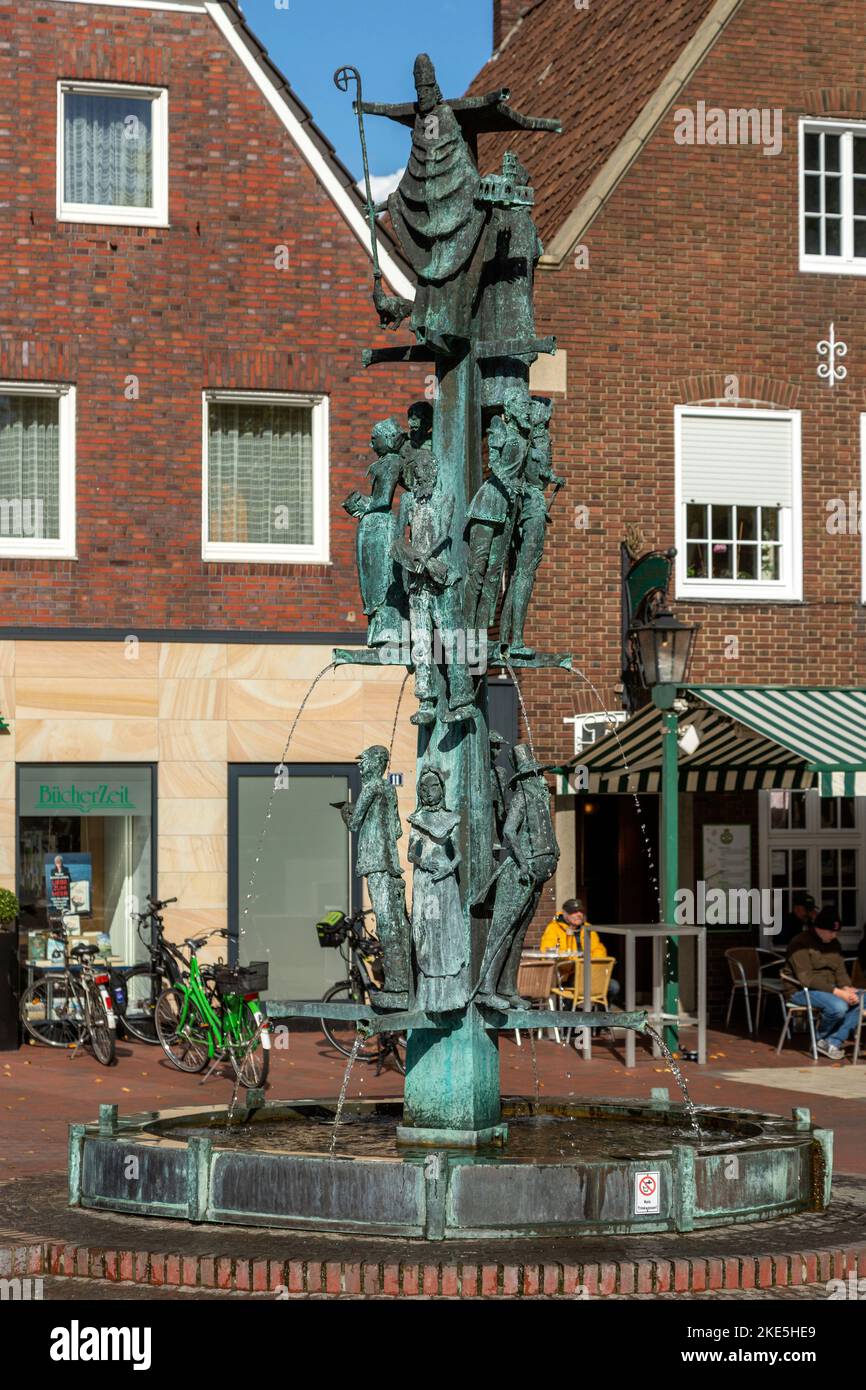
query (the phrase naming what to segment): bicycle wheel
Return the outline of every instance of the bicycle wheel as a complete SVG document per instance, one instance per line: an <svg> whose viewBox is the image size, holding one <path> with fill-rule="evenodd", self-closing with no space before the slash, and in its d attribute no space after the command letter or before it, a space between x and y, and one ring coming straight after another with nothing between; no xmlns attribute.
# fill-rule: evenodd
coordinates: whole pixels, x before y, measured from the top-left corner
<svg viewBox="0 0 866 1390"><path fill-rule="evenodd" d="M154 971L146 964L123 973L112 976L112 988L118 1016L125 1029L133 1038L149 1044L158 1045L155 1018L156 1003L162 993L169 985L168 978Z"/></svg>
<svg viewBox="0 0 866 1390"><path fill-rule="evenodd" d="M358 1030L356 1022L321 1018L321 1023L323 1032L328 1042L344 1056L349 1057L358 1036ZM350 981L346 980L332 986L323 997L323 1002L366 1003L360 992ZM374 1036L365 1040L356 1056L368 1061L373 1061L378 1054L379 1046L378 1039Z"/></svg>
<svg viewBox="0 0 866 1390"><path fill-rule="evenodd" d="M25 1029L35 1041L54 1047L69 1048L79 1045L83 1037L85 1025L85 999L79 985L68 974L57 977L46 976L25 991L20 1000L20 1018Z"/></svg>
<svg viewBox="0 0 866 1390"><path fill-rule="evenodd" d="M237 1038L233 1040L231 1055L232 1064L241 1085L251 1088L260 1088L265 1085L269 1073L270 1057L270 1049L266 1049L262 1044L254 1009L250 1002L244 1001L242 1009L237 1025Z"/></svg>
<svg viewBox="0 0 866 1390"><path fill-rule="evenodd" d="M109 1066L116 1062L116 1036L115 1029L111 1027L105 1003L96 987L91 985L87 995L89 1043L95 1057L102 1065Z"/></svg>
<svg viewBox="0 0 866 1390"><path fill-rule="evenodd" d="M197 1005L189 999L186 990L181 986L172 986L162 992L157 1000L154 1017L157 1036L166 1056L179 1070L190 1073L202 1071L207 1063L209 1054L208 1046L210 1031L206 1021L201 1017Z"/></svg>

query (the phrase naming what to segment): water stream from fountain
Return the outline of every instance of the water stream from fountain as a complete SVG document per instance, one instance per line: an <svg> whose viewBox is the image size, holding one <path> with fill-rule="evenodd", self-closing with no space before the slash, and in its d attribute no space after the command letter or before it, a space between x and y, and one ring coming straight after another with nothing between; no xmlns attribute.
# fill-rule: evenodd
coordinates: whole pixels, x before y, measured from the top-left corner
<svg viewBox="0 0 866 1390"><path fill-rule="evenodd" d="M533 1075L534 1097L536 1104L540 1101L540 1089L538 1065L536 1039L534 1030L530 1027L529 1031L529 1035L531 1050L531 1058Z"/></svg>
<svg viewBox="0 0 866 1390"><path fill-rule="evenodd" d="M654 1041L658 1045L677 1084L682 1095L685 1109L693 1132L699 1144L703 1137L699 1122L697 1109L691 1099L684 1076L676 1060L659 1032L647 1024L644 1030Z"/></svg>
<svg viewBox="0 0 866 1390"><path fill-rule="evenodd" d="M330 1143L329 1153L333 1155L335 1151L342 1114L346 1098L351 1073L361 1048L366 1040L365 1034L359 1029L353 1042L350 1054L347 1060L341 1088L335 1113L334 1122Z"/></svg>

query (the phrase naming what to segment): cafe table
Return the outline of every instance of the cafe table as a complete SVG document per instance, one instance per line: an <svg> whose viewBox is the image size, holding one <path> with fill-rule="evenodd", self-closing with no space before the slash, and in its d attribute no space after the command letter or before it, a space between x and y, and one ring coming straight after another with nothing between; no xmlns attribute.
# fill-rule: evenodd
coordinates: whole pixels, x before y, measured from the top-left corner
<svg viewBox="0 0 866 1390"><path fill-rule="evenodd" d="M604 936L621 936L625 941L624 1009L628 1014L635 1011L636 982L635 978L636 942L640 936L652 941L652 981L651 1004L647 1012L649 1024L660 1033L666 1026L697 1027L697 1062L703 1066L706 1062L706 988L707 974L706 927L698 925L637 924L593 924L593 930ZM697 943L697 987L696 1010L694 1014L671 1014L664 1011L665 982L664 977L665 948L668 941L694 937ZM591 957L578 952L546 952L538 950L524 952L525 958L560 961L569 959L584 960L582 1009L591 1012ZM636 1035L632 1028L625 1031L625 1058L628 1069L634 1067L636 1058ZM592 1055L592 1030L584 1028L581 1048L584 1060L590 1060ZM653 1056L660 1057L662 1053L657 1041L652 1038ZM572 1008L577 1011L578 1003L576 995Z"/></svg>

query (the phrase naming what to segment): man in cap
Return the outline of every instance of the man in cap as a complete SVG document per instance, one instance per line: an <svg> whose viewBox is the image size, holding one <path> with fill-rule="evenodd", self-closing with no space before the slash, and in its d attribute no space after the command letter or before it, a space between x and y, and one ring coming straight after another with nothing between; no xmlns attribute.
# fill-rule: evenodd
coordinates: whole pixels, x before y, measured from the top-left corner
<svg viewBox="0 0 866 1390"><path fill-rule="evenodd" d="M361 791L356 804L345 803L340 807L343 820L350 832L357 835L357 873L366 877L371 904L376 916L377 935L383 951L384 989L376 994L373 1002L379 1008L400 1009L408 1007L410 951L410 926L406 910L404 877L397 850L397 841L402 835L395 789L386 777L389 756L388 749L380 745L373 745L362 752L357 759L361 776Z"/></svg>
<svg viewBox="0 0 866 1390"><path fill-rule="evenodd" d="M593 930L586 918L585 901L580 898L570 898L564 902L560 911L546 926L542 936L540 946L542 951L565 954L585 952L585 928L589 930L591 959L609 959L609 953L597 932ZM559 966L560 978L563 982L574 975L574 962L565 961ZM612 978L608 986L608 1000L616 1000L620 993L620 983Z"/></svg>
<svg viewBox="0 0 866 1390"><path fill-rule="evenodd" d="M779 935L775 939L774 946L787 946L797 936L814 921L817 914L815 899L808 893L797 893L793 896L791 910L786 917Z"/></svg>
<svg viewBox="0 0 866 1390"><path fill-rule="evenodd" d="M821 1015L817 1028L817 1051L830 1060L838 1061L844 1058L843 1044L856 1031L862 1009L861 993L852 986L839 943L841 922L835 909L825 906L807 927L788 944L786 964L787 972L795 977L800 987L785 983L785 992L791 1003L805 1005L808 1001L804 990L808 990L812 1005Z"/></svg>

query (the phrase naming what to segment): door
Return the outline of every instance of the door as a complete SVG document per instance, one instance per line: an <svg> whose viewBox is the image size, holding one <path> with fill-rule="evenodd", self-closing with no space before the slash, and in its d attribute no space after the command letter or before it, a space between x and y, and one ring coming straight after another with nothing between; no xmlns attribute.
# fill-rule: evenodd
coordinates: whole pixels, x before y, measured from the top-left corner
<svg viewBox="0 0 866 1390"><path fill-rule="evenodd" d="M345 971L338 951L319 947L315 926L322 914L333 909L351 911L359 904L359 886L353 872L350 836L334 804L356 798L360 781L355 765L289 765L286 776L276 777L272 766L237 766L230 768L230 924L240 962L269 961L269 999L318 999Z"/></svg>

